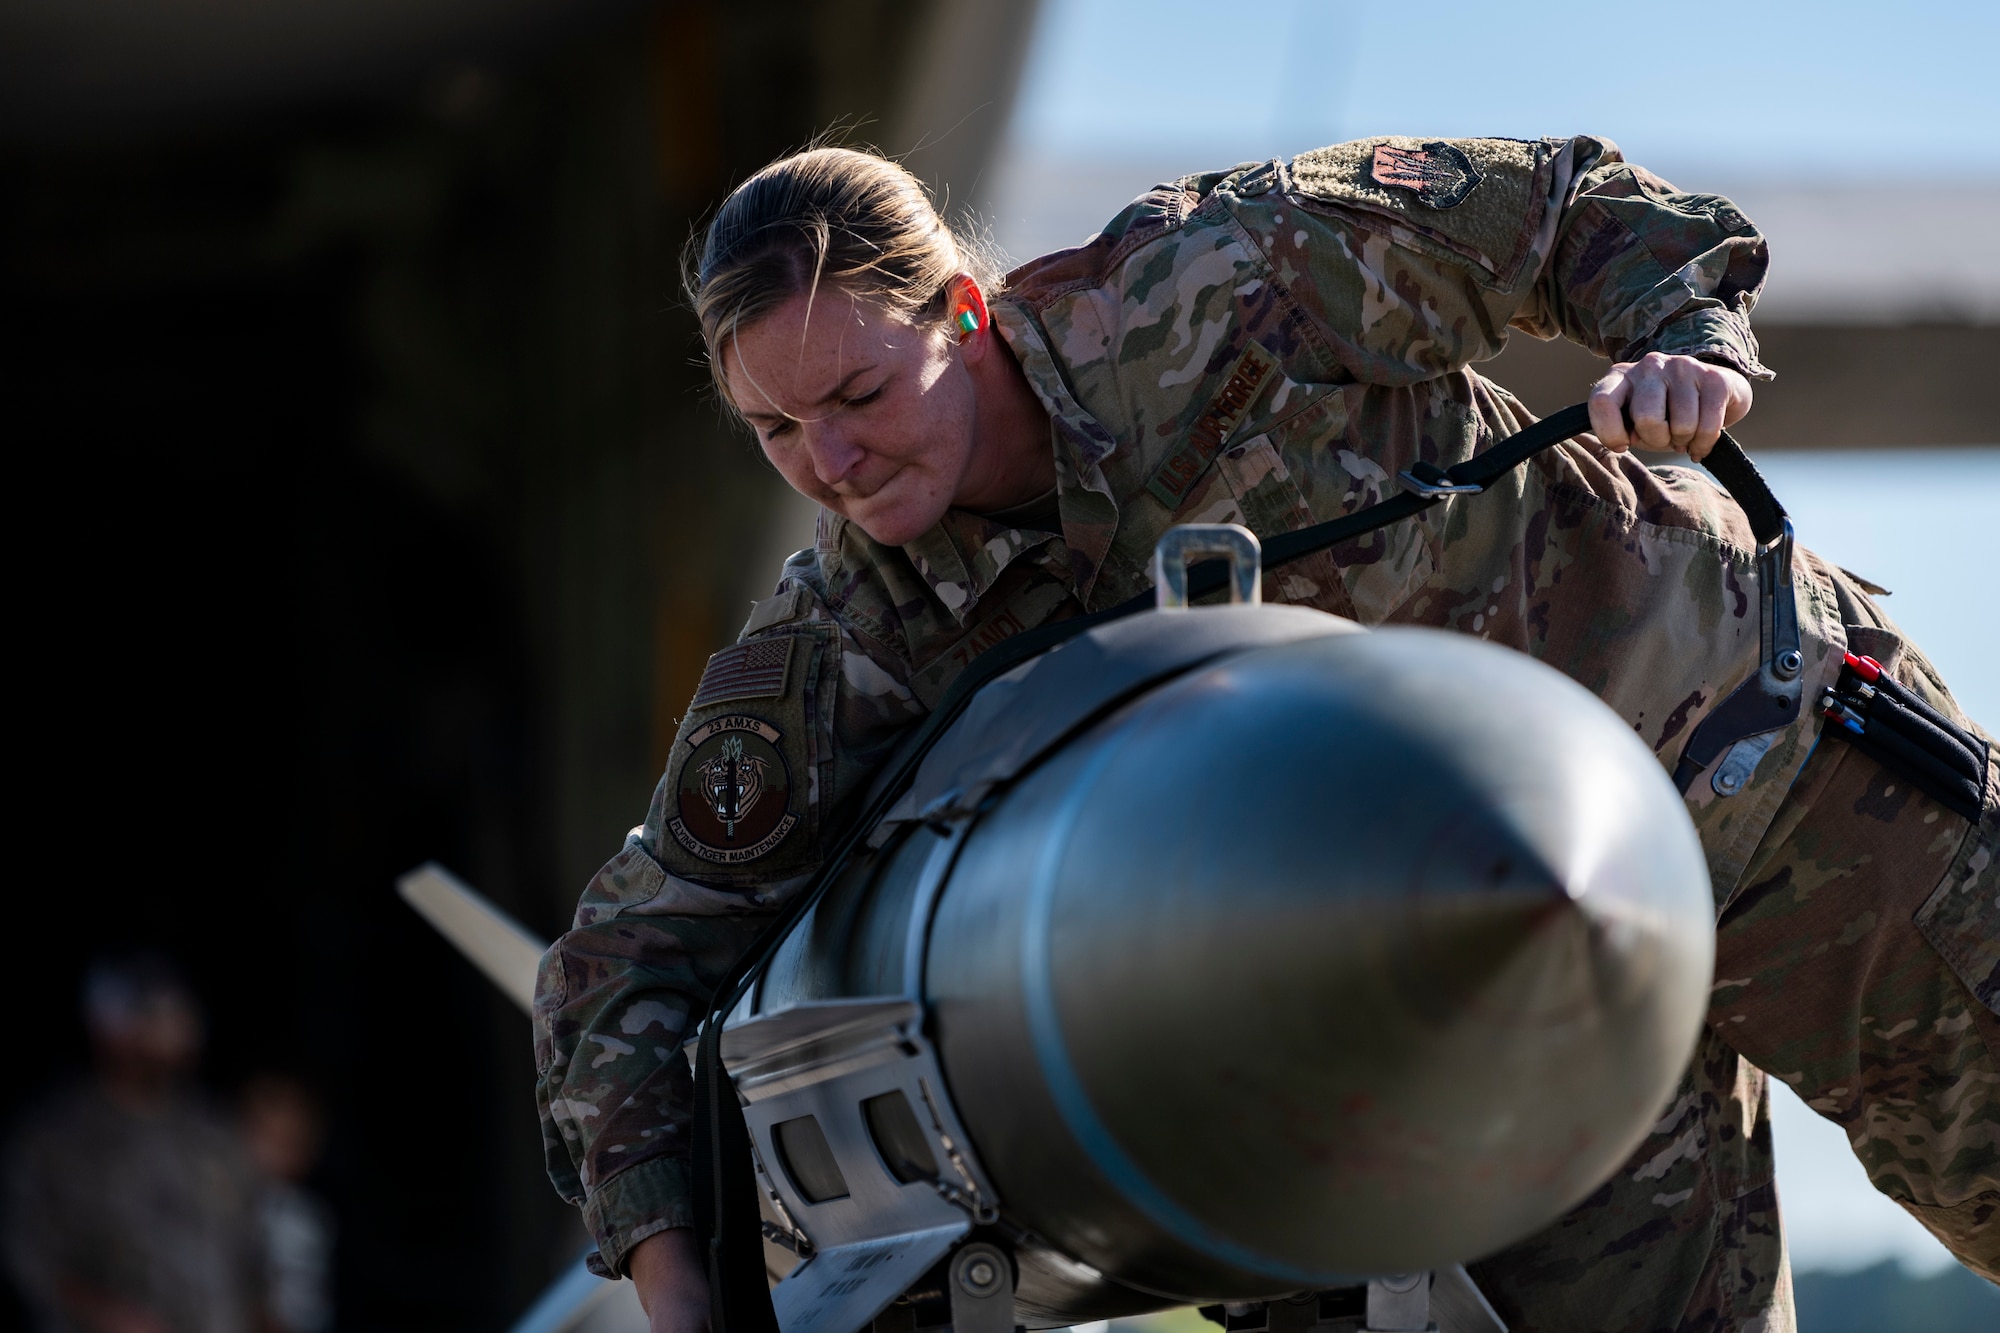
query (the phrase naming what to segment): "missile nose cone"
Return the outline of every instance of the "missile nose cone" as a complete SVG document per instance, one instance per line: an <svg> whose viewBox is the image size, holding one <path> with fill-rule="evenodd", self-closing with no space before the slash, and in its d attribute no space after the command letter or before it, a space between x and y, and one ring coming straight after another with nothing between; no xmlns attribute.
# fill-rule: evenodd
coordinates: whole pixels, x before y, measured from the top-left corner
<svg viewBox="0 0 2000 1333"><path fill-rule="evenodd" d="M1004 1196L1084 1260L1166 1294L1301 1289L1360 1273L1421 1269L1487 1254L1555 1219L1635 1148L1693 1050L1712 964L1712 909L1704 857L1678 796L1651 752L1594 696L1529 658L1457 635L1394 629L1258 649L1193 673L1131 706L1021 784L962 862L939 917L932 952L948 1073ZM1053 1169L1060 1152L1020 1145L1028 1074L1047 1089L1047 1102L1097 1179L1056 1190L1028 1175ZM1015 1069L957 1046L1017 1023L1032 1057ZM1140 1223L1078 1228L1068 1198L1099 1188ZM1192 1252L1216 1266L1191 1276Z"/></svg>

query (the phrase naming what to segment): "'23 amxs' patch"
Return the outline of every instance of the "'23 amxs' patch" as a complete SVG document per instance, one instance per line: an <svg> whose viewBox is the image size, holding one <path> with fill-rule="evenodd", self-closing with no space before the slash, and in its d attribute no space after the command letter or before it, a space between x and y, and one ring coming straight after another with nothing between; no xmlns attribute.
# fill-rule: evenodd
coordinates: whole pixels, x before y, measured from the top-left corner
<svg viewBox="0 0 2000 1333"><path fill-rule="evenodd" d="M799 820L789 809L792 779L780 749L781 731L761 719L743 714L728 714L714 718L685 737L688 750L677 779L677 814L667 825L672 836L687 852L708 861L730 865L752 861L769 854L792 830Z"/></svg>

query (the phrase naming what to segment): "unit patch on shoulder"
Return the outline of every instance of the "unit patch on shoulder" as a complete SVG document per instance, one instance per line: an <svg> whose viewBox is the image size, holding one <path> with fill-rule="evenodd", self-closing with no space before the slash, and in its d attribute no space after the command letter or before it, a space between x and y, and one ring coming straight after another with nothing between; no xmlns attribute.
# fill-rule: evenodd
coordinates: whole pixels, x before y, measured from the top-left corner
<svg viewBox="0 0 2000 1333"><path fill-rule="evenodd" d="M718 652L709 659L690 708L697 709L719 702L774 697L784 693L794 638L788 636L752 640Z"/></svg>
<svg viewBox="0 0 2000 1333"><path fill-rule="evenodd" d="M1211 462L1218 448L1237 428L1264 385L1278 366L1277 358L1253 340L1245 348L1218 393L1203 410L1185 437L1163 458L1146 484L1149 492L1169 509L1177 509Z"/></svg>
<svg viewBox="0 0 2000 1333"><path fill-rule="evenodd" d="M1414 192L1420 202L1434 209L1451 209L1462 203L1483 178L1466 153L1454 145L1441 141L1431 141L1414 150L1385 143L1374 148L1369 175L1378 185L1408 189Z"/></svg>
<svg viewBox="0 0 2000 1333"><path fill-rule="evenodd" d="M670 833L682 848L701 859L727 865L759 860L777 847L799 821L789 808L792 782L778 744L782 733L759 718L739 714L717 717L686 737L688 752L677 777L677 814L667 822Z"/></svg>

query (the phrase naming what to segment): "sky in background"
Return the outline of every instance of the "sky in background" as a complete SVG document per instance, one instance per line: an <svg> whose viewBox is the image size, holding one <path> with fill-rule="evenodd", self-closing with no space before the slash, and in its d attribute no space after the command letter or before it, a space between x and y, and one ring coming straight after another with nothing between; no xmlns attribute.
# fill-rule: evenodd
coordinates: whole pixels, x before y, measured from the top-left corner
<svg viewBox="0 0 2000 1333"><path fill-rule="evenodd" d="M1412 7L1310 0L1046 0L1014 119L1013 139L1023 149L1080 157L1188 155L1192 170L1374 134L1537 137L1585 132L1610 136L1635 159L1669 174L1681 169L1812 178L1947 180L2000 179L2000 84L1992 60L2000 46L2000 5L1972 0L1865 4L1842 0L1614 6L1598 0L1430 0Z"/></svg>

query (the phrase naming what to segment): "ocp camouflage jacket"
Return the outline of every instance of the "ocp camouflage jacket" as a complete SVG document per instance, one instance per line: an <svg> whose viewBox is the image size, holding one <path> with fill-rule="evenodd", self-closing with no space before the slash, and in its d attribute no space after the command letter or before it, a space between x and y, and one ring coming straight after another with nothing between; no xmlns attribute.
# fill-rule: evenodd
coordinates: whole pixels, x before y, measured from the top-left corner
<svg viewBox="0 0 2000 1333"><path fill-rule="evenodd" d="M718 978L817 866L826 834L896 741L980 651L1032 625L1112 605L1144 589L1155 541L1173 523L1239 521L1265 537L1375 504L1417 459L1448 467L1532 420L1516 399L1469 368L1499 352L1510 332L1566 337L1620 361L1654 351L1700 356L1765 379L1748 321L1767 263L1765 240L1725 198L1678 191L1598 140L1365 140L1155 187L1084 245L1024 265L993 306L994 321L1052 418L1061 533L1021 529L958 510L908 547L885 548L832 514L703 678L646 819L584 892L574 925L542 962L535 1046L548 1165L559 1191L582 1206L609 1270L653 1231L688 1224L689 1071L679 1048ZM1972 837L1965 822L1907 791L1879 826L1796 839L1825 808L1798 793L1869 778L1858 760L1813 756L1817 718L1781 731L1744 789L1723 798L1704 781L1690 794L1725 930L1716 1016L1673 1104L1628 1167L1562 1222L1474 1270L1515 1328L1790 1328L1790 1293L1773 1189L1762 1063L1846 1125L1879 1184L1992 1274L2000 1104L1992 1008L2000 967L1993 810ZM1490 489L1276 571L1265 595L1361 620L1442 626L1520 648L1578 679L1624 717L1671 768L1692 726L1756 666L1759 643L1755 545L1741 510L1699 472L1644 465L1582 441L1546 453ZM1956 710L1928 666L1843 577L1805 552L1794 567L1809 699L1833 678L1854 627L1945 710ZM1853 936L1857 917L1816 916L1800 888L1890 860L1904 866L1914 904L1859 931L1900 960L1892 977L1801 952L1797 940ZM719 821L705 784L754 760L758 793ZM1730 952L1727 931L1748 886L1768 929L1754 957ZM1886 1045L1867 1036L1886 1003L1921 1020ZM1768 1004L1781 990L1823 1009Z"/></svg>

